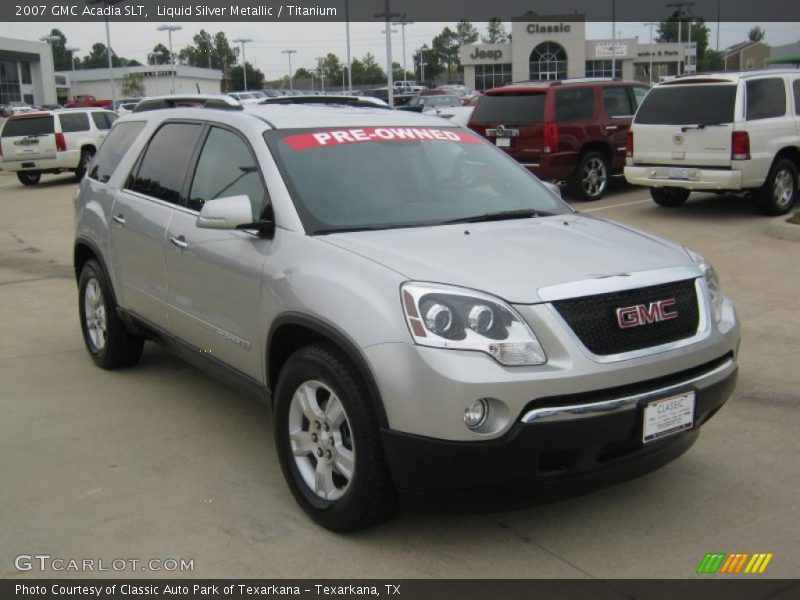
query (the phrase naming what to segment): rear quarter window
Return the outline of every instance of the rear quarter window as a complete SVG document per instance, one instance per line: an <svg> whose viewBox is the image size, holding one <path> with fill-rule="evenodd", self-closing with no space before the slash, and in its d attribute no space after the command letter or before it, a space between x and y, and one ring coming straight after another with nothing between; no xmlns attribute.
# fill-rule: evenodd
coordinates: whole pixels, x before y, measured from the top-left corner
<svg viewBox="0 0 800 600"><path fill-rule="evenodd" d="M556 122L577 121L591 120L594 115L594 88L588 87L586 88L580 88L557 90L555 94L556 110Z"/></svg>
<svg viewBox="0 0 800 600"><path fill-rule="evenodd" d="M746 81L746 117L747 121L784 116L786 112L786 94L784 80L779 78L750 80Z"/></svg>
<svg viewBox="0 0 800 600"><path fill-rule="evenodd" d="M31 118L9 119L5 122L5 125L2 130L2 137L14 137L36 135L44 135L54 133L54 127L53 116L46 116Z"/></svg>
<svg viewBox="0 0 800 600"><path fill-rule="evenodd" d="M144 127L145 122L127 122L121 123L114 127L101 145L88 174L90 178L106 183L110 178L119 163Z"/></svg>
<svg viewBox="0 0 800 600"><path fill-rule="evenodd" d="M87 131L90 129L88 115L85 113L82 112L78 113L67 113L58 115L61 126L62 133L67 133Z"/></svg>
<svg viewBox="0 0 800 600"><path fill-rule="evenodd" d="M796 115L800 115L800 79L798 79L793 81L794 108Z"/></svg>
<svg viewBox="0 0 800 600"><path fill-rule="evenodd" d="M473 113L472 121L480 123L526 123L543 121L546 93L522 93L520 94L509 94L487 95L482 97Z"/></svg>
<svg viewBox="0 0 800 600"><path fill-rule="evenodd" d="M679 84L651 89L644 99L637 113L634 121L638 124L658 124L671 125L733 123L737 85L733 84L722 84L700 85Z"/></svg>

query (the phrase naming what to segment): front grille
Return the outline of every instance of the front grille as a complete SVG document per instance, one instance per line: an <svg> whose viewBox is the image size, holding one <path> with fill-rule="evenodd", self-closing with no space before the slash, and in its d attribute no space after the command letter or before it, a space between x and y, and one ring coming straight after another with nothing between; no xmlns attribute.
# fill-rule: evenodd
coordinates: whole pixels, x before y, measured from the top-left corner
<svg viewBox="0 0 800 600"><path fill-rule="evenodd" d="M655 286L557 301L552 304L588 350L597 355L610 355L624 353L668 343L691 337L696 334L699 322L699 310L694 279ZM650 307L652 303L673 298L676 303L668 310L677 312L677 318L653 322L627 328L620 327L617 316L617 309L636 306Z"/></svg>

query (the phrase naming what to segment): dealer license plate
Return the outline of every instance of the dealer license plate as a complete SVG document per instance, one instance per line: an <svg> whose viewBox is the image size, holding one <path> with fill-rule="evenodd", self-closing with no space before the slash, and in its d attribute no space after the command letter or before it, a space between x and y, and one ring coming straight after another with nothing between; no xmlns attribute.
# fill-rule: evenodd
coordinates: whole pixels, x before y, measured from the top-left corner
<svg viewBox="0 0 800 600"><path fill-rule="evenodd" d="M692 428L694 423L695 391L689 391L684 393L652 402L646 405L644 410L643 443L650 443L679 433Z"/></svg>
<svg viewBox="0 0 800 600"><path fill-rule="evenodd" d="M510 147L511 143L511 139L508 137L497 137L495 142L497 147Z"/></svg>
<svg viewBox="0 0 800 600"><path fill-rule="evenodd" d="M695 169L685 168L679 168L670 168L668 172L668 177L671 179L681 180L685 180L689 181L697 179L697 172Z"/></svg>

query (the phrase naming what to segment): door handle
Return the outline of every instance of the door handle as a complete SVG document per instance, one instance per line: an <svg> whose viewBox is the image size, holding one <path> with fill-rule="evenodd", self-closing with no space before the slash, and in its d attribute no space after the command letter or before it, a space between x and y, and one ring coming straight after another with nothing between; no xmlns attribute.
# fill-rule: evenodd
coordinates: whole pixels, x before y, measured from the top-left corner
<svg viewBox="0 0 800 600"><path fill-rule="evenodd" d="M117 214L119 215L115 215L112 217L114 221L123 226L126 222L123 214Z"/></svg>
<svg viewBox="0 0 800 600"><path fill-rule="evenodd" d="M604 128L608 131L615 131L619 129L619 127L615 125L608 125Z"/></svg>
<svg viewBox="0 0 800 600"><path fill-rule="evenodd" d="M184 249L188 247L188 243L186 242L185 237L181 235L177 237L170 237L169 239L171 243L179 248Z"/></svg>

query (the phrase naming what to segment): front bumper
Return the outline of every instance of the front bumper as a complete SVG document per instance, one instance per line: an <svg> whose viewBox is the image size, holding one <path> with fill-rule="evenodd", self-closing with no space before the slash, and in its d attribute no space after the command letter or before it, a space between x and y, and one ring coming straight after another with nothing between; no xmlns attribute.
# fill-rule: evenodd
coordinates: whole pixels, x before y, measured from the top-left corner
<svg viewBox="0 0 800 600"><path fill-rule="evenodd" d="M415 510L470 510L507 509L554 500L643 475L673 460L689 448L697 438L700 427L712 417L732 393L739 369L732 355L727 355L709 363L672 376L621 387L536 401L503 437L483 442L453 442L387 430L382 431L385 453L404 508ZM651 401L690 390L696 391L693 429L652 444L642 444L644 405Z"/></svg>
<svg viewBox="0 0 800 600"><path fill-rule="evenodd" d="M690 168L692 176L691 180L670 178L670 169L675 168L668 166L626 166L624 170L625 178L630 184L651 187L677 187L692 190L717 190L721 191L728 190L740 190L742 186L742 174L739 170Z"/></svg>

